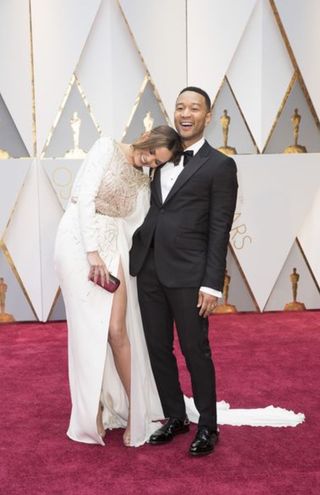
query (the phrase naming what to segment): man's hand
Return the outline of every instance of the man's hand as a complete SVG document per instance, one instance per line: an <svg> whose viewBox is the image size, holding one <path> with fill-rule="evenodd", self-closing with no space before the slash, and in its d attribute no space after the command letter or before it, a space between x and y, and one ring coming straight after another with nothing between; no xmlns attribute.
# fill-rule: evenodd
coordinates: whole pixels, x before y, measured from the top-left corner
<svg viewBox="0 0 320 495"><path fill-rule="evenodd" d="M209 316L213 311L216 306L217 306L218 298L209 294L199 291L197 307L200 308L199 315L204 317L204 318Z"/></svg>
<svg viewBox="0 0 320 495"><path fill-rule="evenodd" d="M93 275L93 280L95 284L100 279L103 286L105 282L105 281L109 282L109 273L104 262L97 251L93 251L91 252L87 252L87 258L90 266L90 270L88 276L89 280L91 275Z"/></svg>

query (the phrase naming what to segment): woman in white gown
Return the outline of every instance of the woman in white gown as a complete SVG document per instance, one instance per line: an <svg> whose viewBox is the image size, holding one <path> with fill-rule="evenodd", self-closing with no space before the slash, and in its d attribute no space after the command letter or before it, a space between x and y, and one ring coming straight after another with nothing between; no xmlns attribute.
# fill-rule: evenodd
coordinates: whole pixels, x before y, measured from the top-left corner
<svg viewBox="0 0 320 495"><path fill-rule="evenodd" d="M135 280L129 274L129 252L133 232L142 222L149 207L149 177L141 171L143 166L154 168L167 161L179 159L183 148L178 134L169 126L160 126L146 134L132 145L117 142L107 137L100 138L91 149L80 169L73 186L69 203L58 229L55 251L55 263L65 303L68 327L69 378L72 406L70 422L67 434L71 439L82 442L104 444L105 429L125 428L123 439L125 445L138 446L144 443L159 425L152 421L164 418L150 365L143 332L137 297ZM99 277L108 279L109 272L118 277L121 283L117 291L111 294L88 279L89 271L96 281Z"/></svg>

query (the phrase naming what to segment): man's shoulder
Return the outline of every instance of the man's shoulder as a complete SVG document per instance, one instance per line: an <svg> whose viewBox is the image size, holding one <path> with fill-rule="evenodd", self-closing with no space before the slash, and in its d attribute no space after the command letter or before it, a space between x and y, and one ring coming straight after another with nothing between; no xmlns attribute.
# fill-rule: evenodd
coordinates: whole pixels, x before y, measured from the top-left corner
<svg viewBox="0 0 320 495"><path fill-rule="evenodd" d="M205 142L203 146L203 151L207 154L209 159L214 161L215 163L220 164L220 163L225 165L228 164L231 166L235 166L235 162L233 158L230 156L228 156L221 152L217 149L211 146L207 140L205 140Z"/></svg>

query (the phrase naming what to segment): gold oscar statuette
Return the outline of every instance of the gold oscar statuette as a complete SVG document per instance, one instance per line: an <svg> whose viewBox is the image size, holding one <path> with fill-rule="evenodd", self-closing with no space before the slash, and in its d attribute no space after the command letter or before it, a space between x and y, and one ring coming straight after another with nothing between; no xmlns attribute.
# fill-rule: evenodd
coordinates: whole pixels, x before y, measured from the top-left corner
<svg viewBox="0 0 320 495"><path fill-rule="evenodd" d="M225 272L223 291L223 303L216 306L212 313L216 313L218 314L227 313L236 313L237 311L236 307L235 306L228 303L228 299L229 289L231 278L228 274L227 269Z"/></svg>
<svg viewBox="0 0 320 495"><path fill-rule="evenodd" d="M293 267L293 272L290 274L291 286L292 284L293 301L289 303L285 304L284 311L301 311L306 309L305 305L302 303L297 301L297 297L298 283L300 276L297 272L295 267L294 269Z"/></svg>
<svg viewBox="0 0 320 495"><path fill-rule="evenodd" d="M289 146L285 148L284 153L288 154L293 153L306 153L307 151L305 146L298 144L299 130L301 120L301 116L298 112L298 108L294 109L294 113L291 118L291 121L293 129L294 140L294 144Z"/></svg>
<svg viewBox="0 0 320 495"><path fill-rule="evenodd" d="M80 128L81 124L81 120L77 112L74 112L72 117L70 121L70 124L73 136L73 145L74 143L73 149L70 150L65 153L64 158L81 159L83 159L86 155L85 151L80 148L79 146Z"/></svg>
<svg viewBox="0 0 320 495"><path fill-rule="evenodd" d="M9 159L10 157L9 153L6 151L2 149L0 149L0 159Z"/></svg>
<svg viewBox="0 0 320 495"><path fill-rule="evenodd" d="M228 114L226 108L223 112L223 114L220 118L220 122L222 127L223 139L223 146L218 148L219 151L227 155L233 155L237 154L236 148L228 146L228 137L231 118Z"/></svg>
<svg viewBox="0 0 320 495"><path fill-rule="evenodd" d="M150 111L148 111L145 116L143 120L143 121L145 132L148 132L152 130L154 122L154 120L152 116Z"/></svg>
<svg viewBox="0 0 320 495"><path fill-rule="evenodd" d="M5 303L6 299L7 285L2 277L0 277L0 323L4 323L16 321L12 315L5 312Z"/></svg>

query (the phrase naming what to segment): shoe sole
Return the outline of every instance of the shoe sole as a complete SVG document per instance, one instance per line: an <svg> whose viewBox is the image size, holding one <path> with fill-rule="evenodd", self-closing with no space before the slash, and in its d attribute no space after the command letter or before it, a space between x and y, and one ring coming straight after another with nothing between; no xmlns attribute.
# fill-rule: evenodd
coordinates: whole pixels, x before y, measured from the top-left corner
<svg viewBox="0 0 320 495"><path fill-rule="evenodd" d="M192 457L201 457L212 454L214 450L213 448L212 450L211 450L207 452L201 452L197 453L191 452L189 450L189 455Z"/></svg>

